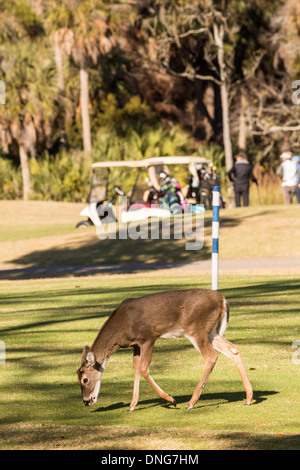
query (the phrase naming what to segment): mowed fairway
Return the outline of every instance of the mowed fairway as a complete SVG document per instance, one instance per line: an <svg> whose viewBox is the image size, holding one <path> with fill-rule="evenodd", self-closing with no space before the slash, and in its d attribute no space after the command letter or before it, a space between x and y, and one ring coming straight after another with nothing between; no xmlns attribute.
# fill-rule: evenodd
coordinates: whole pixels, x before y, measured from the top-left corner
<svg viewBox="0 0 300 470"><path fill-rule="evenodd" d="M119 351L110 358L103 376L98 403L93 407L83 407L76 375L84 345L92 343L100 327L117 304L127 297L136 297L158 291L196 287L210 288L210 280L208 276L183 275L172 276L158 272L149 274L13 281L2 281L0 285L1 303L0 338L6 344L6 364L0 364L0 449L249 449L300 449L300 408L299 404L300 382L300 367L296 349L291 348L294 341L300 340L299 316L299 276L225 276L220 279L220 290L227 298L231 306L229 326L225 336L239 346L254 392L253 406L244 406L245 393L237 370L230 360L221 354L199 402L193 410L186 410L186 405L203 371L203 360L187 339L159 340L154 351L151 374L161 387L176 398L178 404L176 408L160 400L147 382L141 378L140 402L133 413L126 411L131 398L133 379L131 350Z"/></svg>
<svg viewBox="0 0 300 470"><path fill-rule="evenodd" d="M185 240L97 240L94 226L82 231L75 228L83 204L0 201L1 225L0 234L0 339L6 346L6 362L0 365L0 449L226 449L300 449L300 357L298 353L300 338L299 287L300 271L297 267L262 271L251 269L220 272L219 290L227 297L231 307L227 338L239 346L254 392L253 406L245 407L245 392L237 370L230 360L221 354L199 402L193 410L186 410L186 406L202 374L204 363L199 354L186 339L157 340L150 373L160 386L177 399L177 408L160 400L148 383L141 378L140 401L134 413L126 412L131 399L133 383L132 350L122 350L111 356L104 373L98 403L93 407L84 407L76 374L84 345L92 343L105 319L123 299L167 290L199 287L210 288L210 270L199 272L185 268L157 270L145 272L72 276L72 271L55 271L57 266L87 265L123 262L181 261L210 259L211 249L211 212L205 213L205 243L203 249L195 252L184 250ZM299 231L300 205L253 207L220 211L220 258L228 260L262 258L299 257L299 242L295 234ZM15 273L13 268L28 268L42 265L45 269L42 279L28 271Z"/></svg>

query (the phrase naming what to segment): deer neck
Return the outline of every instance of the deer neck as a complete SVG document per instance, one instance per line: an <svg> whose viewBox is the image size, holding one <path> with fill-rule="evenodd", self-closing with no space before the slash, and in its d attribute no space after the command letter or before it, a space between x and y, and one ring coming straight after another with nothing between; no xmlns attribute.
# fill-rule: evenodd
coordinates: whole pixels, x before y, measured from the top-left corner
<svg viewBox="0 0 300 470"><path fill-rule="evenodd" d="M109 358L111 354L115 352L121 347L119 337L118 330L111 328L107 321L100 330L91 348L94 353L99 364L105 364Z"/></svg>

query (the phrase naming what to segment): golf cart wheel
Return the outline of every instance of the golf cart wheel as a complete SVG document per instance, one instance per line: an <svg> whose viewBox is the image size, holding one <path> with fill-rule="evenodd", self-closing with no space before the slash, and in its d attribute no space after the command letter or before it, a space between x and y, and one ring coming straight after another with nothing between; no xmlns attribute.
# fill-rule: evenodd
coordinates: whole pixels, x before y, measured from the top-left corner
<svg viewBox="0 0 300 470"><path fill-rule="evenodd" d="M93 225L92 221L90 219L83 221L79 222L76 226L76 228L85 228L89 226Z"/></svg>

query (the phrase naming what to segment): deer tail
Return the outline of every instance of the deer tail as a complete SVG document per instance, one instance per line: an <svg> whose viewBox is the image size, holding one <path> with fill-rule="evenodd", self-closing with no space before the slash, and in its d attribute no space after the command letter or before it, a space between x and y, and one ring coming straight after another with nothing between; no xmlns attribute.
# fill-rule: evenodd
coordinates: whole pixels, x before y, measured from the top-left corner
<svg viewBox="0 0 300 470"><path fill-rule="evenodd" d="M224 309L218 327L218 334L222 336L224 336L229 320L229 313L230 309L229 304L225 298L224 299Z"/></svg>

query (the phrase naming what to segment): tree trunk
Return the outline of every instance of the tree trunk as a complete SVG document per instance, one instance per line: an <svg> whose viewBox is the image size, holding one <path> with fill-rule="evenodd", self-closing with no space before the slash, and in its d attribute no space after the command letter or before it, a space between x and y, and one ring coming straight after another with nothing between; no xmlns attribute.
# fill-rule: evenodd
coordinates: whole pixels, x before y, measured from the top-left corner
<svg viewBox="0 0 300 470"><path fill-rule="evenodd" d="M56 67L58 75L58 87L60 91L64 91L65 89L64 81L63 66L63 55L62 50L59 39L59 31L56 31L54 35L54 45L55 59Z"/></svg>
<svg viewBox="0 0 300 470"><path fill-rule="evenodd" d="M218 61L220 72L220 79L221 83L220 87L221 95L222 111L223 133L223 138L225 157L226 170L228 171L232 168L233 162L230 129L229 110L228 93L226 79L226 68L224 56L224 49L223 45L224 33L224 25L222 24L218 27L215 23L213 26L214 35L214 39L218 49Z"/></svg>
<svg viewBox="0 0 300 470"><path fill-rule="evenodd" d="M59 31L56 31L54 35L54 42L55 60L58 78L58 87L60 92L64 97L65 93L65 88L63 68L63 54L59 36ZM62 106L59 113L58 121L60 130L60 144L62 148L66 148L67 146L66 130L65 119L66 119L65 114L65 106Z"/></svg>
<svg viewBox="0 0 300 470"><path fill-rule="evenodd" d="M217 83L213 83L214 99L214 131L216 138L218 142L222 140L223 136L222 121L222 107L221 98L220 87Z"/></svg>
<svg viewBox="0 0 300 470"><path fill-rule="evenodd" d="M227 86L225 81L221 80L221 94L222 110L223 132L223 137L225 157L226 170L228 171L231 169L233 164L232 149L230 130L229 110L228 97L228 93Z"/></svg>
<svg viewBox="0 0 300 470"><path fill-rule="evenodd" d="M89 88L88 73L87 68L85 63L81 63L80 70L80 93L81 113L82 117L83 137L83 141L84 153L87 157L91 152L92 148L91 139L90 120L89 113Z"/></svg>
<svg viewBox="0 0 300 470"><path fill-rule="evenodd" d="M195 88L196 92L197 106L195 111L196 117L196 128L194 132L194 137L199 140L204 140L207 142L209 141L214 132L214 109L212 112L212 116L209 112L207 106L205 102L208 96L207 89L206 85L203 80L195 80ZM209 98L209 108L211 111L213 100L213 96Z"/></svg>
<svg viewBox="0 0 300 470"><path fill-rule="evenodd" d="M240 151L241 150L246 151L247 141L247 128L245 112L247 101L242 91L240 105L239 127L238 145Z"/></svg>
<svg viewBox="0 0 300 470"><path fill-rule="evenodd" d="M19 143L19 154L21 167L23 184L23 200L26 201L29 199L30 189L30 176L29 163L28 156L27 152L23 143Z"/></svg>
<svg viewBox="0 0 300 470"><path fill-rule="evenodd" d="M45 1L43 0L29 0L29 2L32 8L33 8L37 15L42 15L44 10L44 5Z"/></svg>

